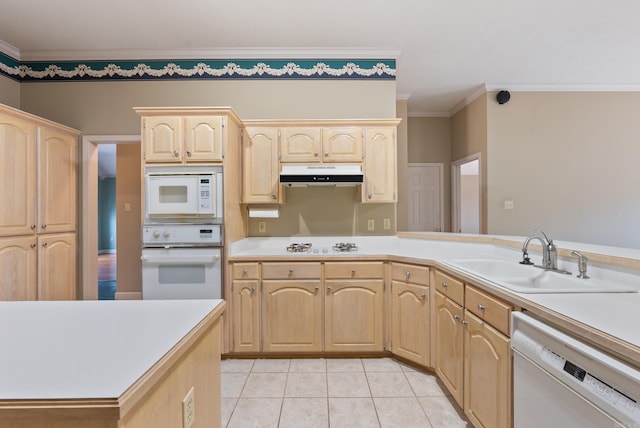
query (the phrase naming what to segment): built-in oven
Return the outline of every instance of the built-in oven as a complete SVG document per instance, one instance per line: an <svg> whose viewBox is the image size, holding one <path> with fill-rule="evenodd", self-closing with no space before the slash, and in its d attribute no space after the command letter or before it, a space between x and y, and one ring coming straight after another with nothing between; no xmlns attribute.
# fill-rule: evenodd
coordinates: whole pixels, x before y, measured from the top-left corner
<svg viewBox="0 0 640 428"><path fill-rule="evenodd" d="M161 225L144 225L142 231L142 299L222 299L222 225L216 224L163 224Z"/></svg>
<svg viewBox="0 0 640 428"><path fill-rule="evenodd" d="M221 166L187 166L183 167L171 166L157 166L155 167L146 167L144 175L144 193L145 197L144 218L144 224L187 223L223 224L223 178Z"/></svg>

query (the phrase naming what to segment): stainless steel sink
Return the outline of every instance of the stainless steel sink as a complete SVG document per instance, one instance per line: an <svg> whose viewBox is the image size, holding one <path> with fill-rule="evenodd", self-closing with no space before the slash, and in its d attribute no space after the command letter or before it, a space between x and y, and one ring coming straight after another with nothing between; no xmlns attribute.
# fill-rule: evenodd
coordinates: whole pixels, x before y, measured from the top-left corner
<svg viewBox="0 0 640 428"><path fill-rule="evenodd" d="M551 271L547 271L530 265L522 265L515 261L510 261L494 259L459 259L451 262L454 266L466 272L496 284L512 291L522 293L589 293L604 292L608 293L629 292L638 292L634 288L599 279L581 279L574 276Z"/></svg>

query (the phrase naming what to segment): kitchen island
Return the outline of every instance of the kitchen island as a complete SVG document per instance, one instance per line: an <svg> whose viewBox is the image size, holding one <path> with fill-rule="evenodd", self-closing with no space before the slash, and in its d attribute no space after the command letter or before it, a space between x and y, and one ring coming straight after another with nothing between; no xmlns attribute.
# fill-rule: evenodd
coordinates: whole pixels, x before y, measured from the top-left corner
<svg viewBox="0 0 640 428"><path fill-rule="evenodd" d="M220 341L221 317L226 304L223 300L175 300L171 301L77 301L55 302L0 302L0 428L45 427L92 427L183 427L183 400L193 388L194 427L215 427L220 425Z"/></svg>

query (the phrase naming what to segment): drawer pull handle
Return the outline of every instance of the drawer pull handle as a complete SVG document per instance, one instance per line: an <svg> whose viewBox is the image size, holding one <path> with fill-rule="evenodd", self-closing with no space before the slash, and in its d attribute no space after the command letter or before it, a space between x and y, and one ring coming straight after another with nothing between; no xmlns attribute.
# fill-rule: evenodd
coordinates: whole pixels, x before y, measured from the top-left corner
<svg viewBox="0 0 640 428"><path fill-rule="evenodd" d="M294 270L292 269L290 269L288 270L290 274L293 274L294 272Z"/></svg>
<svg viewBox="0 0 640 428"><path fill-rule="evenodd" d="M426 298L426 293L425 295L424 293L420 295L421 300L424 301Z"/></svg>
<svg viewBox="0 0 640 428"><path fill-rule="evenodd" d="M243 275L244 275L248 274L248 270L247 269L243 269L242 271Z"/></svg>
<svg viewBox="0 0 640 428"><path fill-rule="evenodd" d="M448 283L444 282L441 283L443 284L441 284L443 288L447 288L448 287Z"/></svg>
<svg viewBox="0 0 640 428"><path fill-rule="evenodd" d="M454 320L456 321L460 320L461 316L460 318L460 315L457 315L457 314L453 316Z"/></svg>
<svg viewBox="0 0 640 428"><path fill-rule="evenodd" d="M466 320L462 320L461 323L464 327L465 326L469 324L468 323Z"/></svg>
<svg viewBox="0 0 640 428"><path fill-rule="evenodd" d="M356 269L352 269L351 273L352 271L352 274L356 274L357 270L356 272Z"/></svg>
<svg viewBox="0 0 640 428"><path fill-rule="evenodd" d="M484 305L480 304L478 304L478 310L484 311L487 308Z"/></svg>
<svg viewBox="0 0 640 428"><path fill-rule="evenodd" d="M410 271L406 271L405 274L408 279L411 275L411 272Z"/></svg>

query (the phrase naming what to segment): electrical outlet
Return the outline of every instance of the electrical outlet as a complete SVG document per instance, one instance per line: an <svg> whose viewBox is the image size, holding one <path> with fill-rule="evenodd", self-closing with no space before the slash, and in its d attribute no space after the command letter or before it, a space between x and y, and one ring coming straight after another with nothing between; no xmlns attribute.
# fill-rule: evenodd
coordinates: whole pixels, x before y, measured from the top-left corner
<svg viewBox="0 0 640 428"><path fill-rule="evenodd" d="M375 228L375 223L374 219L368 219L367 222L367 230L369 231L373 231Z"/></svg>
<svg viewBox="0 0 640 428"><path fill-rule="evenodd" d="M507 210L513 210L514 208L514 202L511 200L505 200L504 203L504 209Z"/></svg>
<svg viewBox="0 0 640 428"><path fill-rule="evenodd" d="M390 218L384 218L383 223L383 229L388 230L391 228Z"/></svg>
<svg viewBox="0 0 640 428"><path fill-rule="evenodd" d="M259 233L266 233L266 222L262 221L261 221L259 222L258 223L258 228Z"/></svg>
<svg viewBox="0 0 640 428"><path fill-rule="evenodd" d="M192 386L191 388L183 400L182 404L183 418L183 428L190 428L193 426L195 418L194 397L194 389Z"/></svg>

